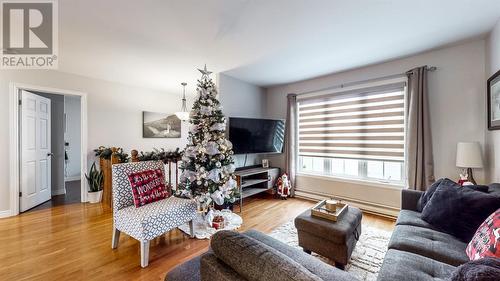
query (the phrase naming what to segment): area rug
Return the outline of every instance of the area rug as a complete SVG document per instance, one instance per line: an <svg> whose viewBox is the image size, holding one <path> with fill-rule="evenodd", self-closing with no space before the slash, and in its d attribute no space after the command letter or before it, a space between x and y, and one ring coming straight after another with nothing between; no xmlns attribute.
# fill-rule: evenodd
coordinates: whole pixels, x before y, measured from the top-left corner
<svg viewBox="0 0 500 281"><path fill-rule="evenodd" d="M362 234L359 239L353 252L349 263L346 267L346 270L360 280L367 281L375 281L383 261L391 234L391 232L386 231L369 226L362 225ZM269 235L291 246L299 248L298 241L297 231L294 225L293 220L273 230ZM312 255L325 262L331 265L334 265L333 261L313 253Z"/></svg>

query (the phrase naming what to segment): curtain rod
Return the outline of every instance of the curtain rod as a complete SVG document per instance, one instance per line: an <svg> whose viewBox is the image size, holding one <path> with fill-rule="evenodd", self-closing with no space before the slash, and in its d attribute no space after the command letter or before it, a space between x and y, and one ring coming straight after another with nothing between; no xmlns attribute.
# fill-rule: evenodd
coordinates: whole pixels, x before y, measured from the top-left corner
<svg viewBox="0 0 500 281"><path fill-rule="evenodd" d="M376 81L388 79L401 77L403 76L407 76L407 72L397 74L389 75L381 77L358 81L339 84L332 86L316 90L304 92L297 94L297 96L317 92L334 89L343 88L360 84L363 84ZM427 71L433 72L437 70L437 66L425 66Z"/></svg>

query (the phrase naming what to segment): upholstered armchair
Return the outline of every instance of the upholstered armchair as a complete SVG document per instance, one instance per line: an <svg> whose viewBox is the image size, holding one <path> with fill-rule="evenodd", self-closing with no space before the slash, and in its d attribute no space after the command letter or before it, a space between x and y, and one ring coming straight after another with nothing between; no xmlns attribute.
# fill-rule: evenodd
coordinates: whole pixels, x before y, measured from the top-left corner
<svg viewBox="0 0 500 281"><path fill-rule="evenodd" d="M177 227L189 222L191 233L191 237L193 237L193 220L197 214L197 208L196 203L192 200L178 198L174 196L136 208L134 205L132 191L128 176L132 173L156 169L164 169L164 164L160 161L147 161L143 162L137 162L112 165L112 184L113 206L113 221L114 227L112 241L112 248L116 249L118 245L120 232L123 232L128 235L139 241L141 250L141 267L147 267L149 260L149 242L153 239Z"/></svg>

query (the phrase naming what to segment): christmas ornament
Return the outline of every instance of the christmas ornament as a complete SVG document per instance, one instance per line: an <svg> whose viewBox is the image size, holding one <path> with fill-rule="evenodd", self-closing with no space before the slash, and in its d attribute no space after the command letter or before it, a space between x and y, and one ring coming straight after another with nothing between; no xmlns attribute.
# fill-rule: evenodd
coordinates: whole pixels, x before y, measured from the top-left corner
<svg viewBox="0 0 500 281"><path fill-rule="evenodd" d="M211 131L225 131L226 127L226 124L224 123L217 123L213 125L210 128Z"/></svg>

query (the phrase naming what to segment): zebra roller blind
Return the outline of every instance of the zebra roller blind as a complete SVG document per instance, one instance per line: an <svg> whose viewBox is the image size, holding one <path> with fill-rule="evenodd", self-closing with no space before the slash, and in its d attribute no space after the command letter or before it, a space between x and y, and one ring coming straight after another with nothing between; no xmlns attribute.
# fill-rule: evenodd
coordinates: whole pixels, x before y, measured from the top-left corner
<svg viewBox="0 0 500 281"><path fill-rule="evenodd" d="M312 97L298 98L298 120L299 156L306 156L332 158L341 158L392 161L404 162L405 108L405 82L401 82L386 85Z"/></svg>

